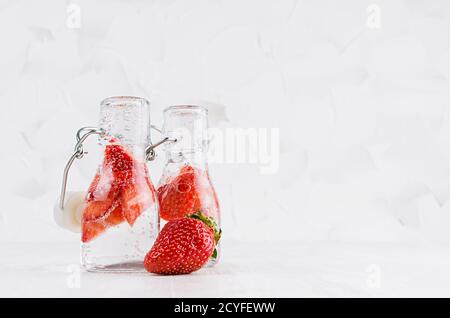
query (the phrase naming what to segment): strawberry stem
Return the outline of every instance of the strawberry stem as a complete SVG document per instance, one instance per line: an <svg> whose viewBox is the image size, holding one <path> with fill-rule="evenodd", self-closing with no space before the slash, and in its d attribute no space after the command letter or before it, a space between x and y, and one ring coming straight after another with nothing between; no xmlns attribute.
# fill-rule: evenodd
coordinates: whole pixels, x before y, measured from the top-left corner
<svg viewBox="0 0 450 318"><path fill-rule="evenodd" d="M192 214L186 216L189 218L196 219L201 221L211 228L214 234L214 238L216 246L217 246L222 234L222 230L218 227L217 223L214 219L214 218L207 216L203 213L201 211L197 211L199 212ZM213 252L212 257L213 259L217 258L217 254L218 254L216 247Z"/></svg>

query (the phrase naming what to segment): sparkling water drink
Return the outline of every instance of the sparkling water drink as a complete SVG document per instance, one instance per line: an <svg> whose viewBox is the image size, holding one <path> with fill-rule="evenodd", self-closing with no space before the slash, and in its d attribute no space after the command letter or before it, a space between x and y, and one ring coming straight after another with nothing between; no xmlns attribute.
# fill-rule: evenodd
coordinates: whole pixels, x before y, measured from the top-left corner
<svg viewBox="0 0 450 318"><path fill-rule="evenodd" d="M82 235L81 258L83 267L89 271L122 272L144 272L143 259L153 244L159 231L159 218L156 192L149 176L145 156L145 149L151 144L150 137L150 115L149 102L141 97L109 97L101 103L100 127L105 133L98 139L102 147L102 160L87 193L82 218Z"/></svg>

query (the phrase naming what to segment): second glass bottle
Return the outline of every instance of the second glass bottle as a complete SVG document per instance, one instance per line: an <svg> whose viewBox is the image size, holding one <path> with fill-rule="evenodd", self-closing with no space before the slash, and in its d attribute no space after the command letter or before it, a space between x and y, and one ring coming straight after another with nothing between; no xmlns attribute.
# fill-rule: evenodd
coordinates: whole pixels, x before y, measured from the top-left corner
<svg viewBox="0 0 450 318"><path fill-rule="evenodd" d="M186 105L170 106L164 110L163 135L171 140L177 140L165 144L166 156L166 164L157 188L162 225L167 221L178 219L190 214L201 212L207 216L212 217L220 228L220 211L218 198L210 178L207 159L208 143L208 112L206 108L200 106ZM220 256L220 245L208 264L210 266L216 264Z"/></svg>

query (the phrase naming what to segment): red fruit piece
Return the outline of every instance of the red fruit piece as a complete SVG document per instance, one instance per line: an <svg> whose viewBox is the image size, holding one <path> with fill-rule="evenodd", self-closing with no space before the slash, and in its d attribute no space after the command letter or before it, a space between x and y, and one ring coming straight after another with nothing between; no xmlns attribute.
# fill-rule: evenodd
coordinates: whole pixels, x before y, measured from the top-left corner
<svg viewBox="0 0 450 318"><path fill-rule="evenodd" d="M144 210L151 206L151 205L155 200L153 197L154 189L149 186L150 183L148 179L145 163L141 163L133 159L133 158L121 145L109 145L105 154L105 164L112 166L112 172L121 192L120 197L124 217L130 225L133 225L136 220Z"/></svg>
<svg viewBox="0 0 450 318"><path fill-rule="evenodd" d="M83 219L87 221L95 220L104 216L110 209L118 198L120 191L118 184L113 181L111 174L104 170L102 174L97 173L89 188L88 193L86 197L86 207L83 213Z"/></svg>
<svg viewBox="0 0 450 318"><path fill-rule="evenodd" d="M180 174L168 183L159 187L157 192L160 208L160 215L163 219L168 221L182 218L189 214L199 211L201 207L200 194L197 188L196 179L196 171L190 166L186 166L181 169Z"/></svg>
<svg viewBox="0 0 450 318"><path fill-rule="evenodd" d="M127 182L123 187L121 195L121 199L124 216L129 224L133 225L136 220L141 214L144 211L148 208L155 202L154 189L146 173L147 170L145 164L136 162L133 174L133 182Z"/></svg>
<svg viewBox="0 0 450 318"><path fill-rule="evenodd" d="M86 220L83 215L82 230L82 242L86 243L90 241L105 231L110 227L117 225L124 221L121 204L116 201L115 205L111 209L111 211L106 213L103 217L92 220Z"/></svg>
<svg viewBox="0 0 450 318"><path fill-rule="evenodd" d="M120 186L130 181L132 177L133 173L134 160L131 155L127 152L123 146L119 145L107 145L105 151L105 156L103 166L104 169L111 170L114 178L114 182Z"/></svg>
<svg viewBox="0 0 450 318"><path fill-rule="evenodd" d="M109 227L122 223L124 220L120 199L121 189L126 179L131 175L130 171L133 163L131 157L121 145L107 145L105 151L105 155L101 171L97 173L89 188L86 198L86 206L83 212L82 229L82 242L88 242L103 232Z"/></svg>
<svg viewBox="0 0 450 318"><path fill-rule="evenodd" d="M187 274L196 271L206 264L209 259L213 254L215 245L220 238L221 232L218 231L213 219L199 213L188 217L171 221L167 223L160 233L154 245L147 255L144 261L144 265L147 270L152 273L167 275Z"/></svg>
<svg viewBox="0 0 450 318"><path fill-rule="evenodd" d="M120 224L126 220L132 226L136 220L144 210L148 208L156 200L154 196L154 189L147 175L146 165L135 160L126 150L123 146L114 144L106 146L103 164L101 172L96 175L89 189L86 199L87 204L83 214L83 231L82 238L83 242L88 242L103 232L109 227Z"/></svg>
<svg viewBox="0 0 450 318"><path fill-rule="evenodd" d="M83 212L82 225L82 242L88 242L106 230L110 226L116 225L124 221L120 204L116 201L119 196L119 186L110 180L112 179L105 173L101 175L97 173L89 189L86 199L86 206Z"/></svg>
<svg viewBox="0 0 450 318"><path fill-rule="evenodd" d="M219 216L219 206L217 196L210 179L207 171L203 171L188 165L182 168L177 176L159 187L157 192L160 208L160 215L163 219L168 221L178 219L197 212L200 210L207 215L217 219Z"/></svg>

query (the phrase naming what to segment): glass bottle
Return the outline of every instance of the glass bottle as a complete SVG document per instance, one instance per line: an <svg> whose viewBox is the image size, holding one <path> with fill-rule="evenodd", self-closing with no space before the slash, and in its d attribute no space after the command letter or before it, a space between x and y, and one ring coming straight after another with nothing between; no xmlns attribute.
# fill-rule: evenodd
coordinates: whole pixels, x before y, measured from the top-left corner
<svg viewBox="0 0 450 318"><path fill-rule="evenodd" d="M150 143L150 111L149 102L143 98L122 96L107 98L101 102L100 127L104 133L99 139L103 155L99 167L86 195L84 208L82 213L81 258L83 267L89 271L124 272L144 272L143 259L153 244L159 231L159 219L156 192L149 177L145 158L145 150Z"/></svg>
<svg viewBox="0 0 450 318"><path fill-rule="evenodd" d="M214 218L220 229L220 209L217 196L209 175L207 158L208 138L208 113L206 108L200 106L184 105L167 107L164 111L163 135L170 140L177 140L165 144L166 158L166 164L157 189L162 224L168 221L177 219L200 211L206 215ZM220 246L217 246L217 255L213 255L208 265L212 266L216 264L220 255Z"/></svg>

